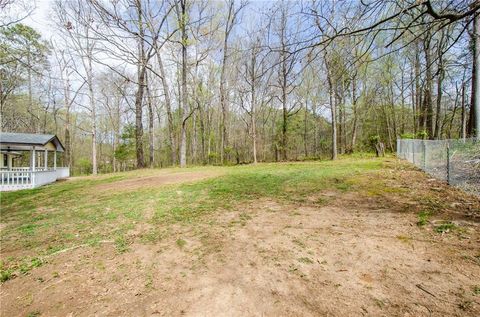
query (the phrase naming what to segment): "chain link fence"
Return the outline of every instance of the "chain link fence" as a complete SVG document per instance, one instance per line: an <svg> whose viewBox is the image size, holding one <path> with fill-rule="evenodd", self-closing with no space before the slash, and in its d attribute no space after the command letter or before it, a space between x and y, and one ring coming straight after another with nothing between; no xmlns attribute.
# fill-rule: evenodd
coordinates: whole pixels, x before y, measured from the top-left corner
<svg viewBox="0 0 480 317"><path fill-rule="evenodd" d="M446 181L450 184L461 188L467 192L475 194L480 196L480 141L470 137L470 139L448 140L430 140L408 139L397 139L397 157L407 160L434 177L435 178Z"/></svg>

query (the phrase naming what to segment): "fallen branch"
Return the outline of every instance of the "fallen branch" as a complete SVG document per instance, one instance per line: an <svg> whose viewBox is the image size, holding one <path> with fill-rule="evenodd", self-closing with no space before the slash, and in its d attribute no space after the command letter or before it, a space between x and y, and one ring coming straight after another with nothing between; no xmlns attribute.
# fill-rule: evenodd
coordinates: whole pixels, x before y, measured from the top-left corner
<svg viewBox="0 0 480 317"><path fill-rule="evenodd" d="M436 298L436 295L435 295L426 289L420 284L416 284L416 287L430 295Z"/></svg>
<svg viewBox="0 0 480 317"><path fill-rule="evenodd" d="M78 248L79 248L91 245L92 244L85 243L87 244L83 244L60 250L50 254L44 257L49 257L63 253L74 250ZM110 240L101 240L96 243L114 243L114 241Z"/></svg>

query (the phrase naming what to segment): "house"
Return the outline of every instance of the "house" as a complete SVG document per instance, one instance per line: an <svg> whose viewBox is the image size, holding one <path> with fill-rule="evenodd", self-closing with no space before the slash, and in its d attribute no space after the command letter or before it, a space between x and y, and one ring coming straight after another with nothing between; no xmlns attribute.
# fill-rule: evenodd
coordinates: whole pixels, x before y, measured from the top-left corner
<svg viewBox="0 0 480 317"><path fill-rule="evenodd" d="M44 134L10 133L0 132L0 177L1 181L0 186L0 191L9 191L22 189L35 188L47 184L52 183L59 179L68 178L70 174L69 167L58 167L57 164L58 159L57 152L64 152L65 149L56 135Z"/></svg>

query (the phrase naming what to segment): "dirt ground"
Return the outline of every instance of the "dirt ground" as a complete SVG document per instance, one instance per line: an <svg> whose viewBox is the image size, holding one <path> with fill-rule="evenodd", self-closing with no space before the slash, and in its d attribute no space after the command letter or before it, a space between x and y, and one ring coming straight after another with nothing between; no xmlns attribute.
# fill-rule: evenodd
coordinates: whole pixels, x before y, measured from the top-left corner
<svg viewBox="0 0 480 317"><path fill-rule="evenodd" d="M47 264L31 271L29 275L17 277L2 284L0 297L2 316L154 316L480 316L480 296L475 288L480 286L480 236L477 199L460 193L413 171L401 171L389 178L389 187L420 190L426 181L449 207L445 214L439 214L424 227L417 226L416 203L400 195L365 195L352 191L327 190L298 203L286 203L270 199L263 199L239 205L229 211L219 210L207 221L190 225L172 225L172 234L158 243L150 244L133 243L128 252L119 254L112 243L106 241L96 247L81 247L51 256ZM437 233L433 225L440 219L449 219L459 227L455 232Z"/></svg>
<svg viewBox="0 0 480 317"><path fill-rule="evenodd" d="M103 184L97 185L94 190L97 191L106 191L110 190L119 191L132 191L137 189L149 187L191 182L203 180L209 178L215 177L221 174L217 172L207 171L209 172L182 172L163 174L147 177L141 177Z"/></svg>

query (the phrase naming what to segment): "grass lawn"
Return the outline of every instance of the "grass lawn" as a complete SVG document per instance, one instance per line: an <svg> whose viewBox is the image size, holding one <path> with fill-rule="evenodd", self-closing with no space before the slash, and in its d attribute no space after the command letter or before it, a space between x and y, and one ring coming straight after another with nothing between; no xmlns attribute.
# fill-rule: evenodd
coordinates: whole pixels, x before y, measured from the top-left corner
<svg viewBox="0 0 480 317"><path fill-rule="evenodd" d="M480 267L479 200L432 179L408 165L393 158L378 159L367 156L344 157L337 161L265 164L229 167L200 167L181 169L144 170L90 177L79 177L40 188L1 194L1 316L95 315L239 315L395 315L407 313L413 316L429 315L476 316L480 313Z"/></svg>

